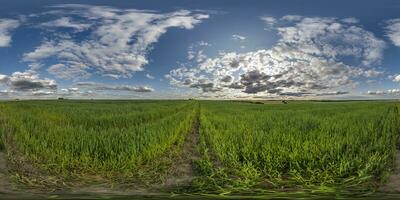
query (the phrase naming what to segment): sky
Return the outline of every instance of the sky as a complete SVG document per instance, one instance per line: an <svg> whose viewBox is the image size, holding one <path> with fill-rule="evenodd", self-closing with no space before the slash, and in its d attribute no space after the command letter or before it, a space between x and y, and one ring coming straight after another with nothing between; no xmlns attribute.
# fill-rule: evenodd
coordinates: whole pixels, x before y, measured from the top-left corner
<svg viewBox="0 0 400 200"><path fill-rule="evenodd" d="M177 99L186 98L223 99L391 99L400 97L400 1L390 0L373 1L355 0L350 1L340 0L250 0L246 1L228 0L149 0L145 1L99 0L94 1L84 0L76 1L54 0L29 1L25 0L2 0L0 10L0 99L49 99L60 98L83 99L87 98L128 99Z"/></svg>

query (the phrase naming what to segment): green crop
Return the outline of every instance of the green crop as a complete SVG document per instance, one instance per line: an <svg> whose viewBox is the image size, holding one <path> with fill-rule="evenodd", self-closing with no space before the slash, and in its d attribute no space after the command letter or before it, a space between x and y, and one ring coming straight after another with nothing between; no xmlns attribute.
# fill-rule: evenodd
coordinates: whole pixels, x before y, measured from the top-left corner
<svg viewBox="0 0 400 200"><path fill-rule="evenodd" d="M396 144L400 128L399 114L397 106L393 103L363 102L324 103L320 102L308 103L272 104L258 105L246 103L208 102L203 102L200 119L200 131L203 136L206 155L213 151L215 156L214 160L219 160L222 164L221 170L225 169L227 175L233 176L234 182L221 182L230 187L251 187L263 183L275 187L289 186L293 187L334 186L340 186L344 187L383 180L392 166L396 150Z"/></svg>
<svg viewBox="0 0 400 200"><path fill-rule="evenodd" d="M145 170L138 171L141 167L155 165L158 160L167 159L173 168L174 156L179 156L188 137L196 137L197 148L201 155L195 162L195 177L190 187L195 191L209 192L215 190L221 192L240 191L252 189L301 188L322 188L327 189L340 187L349 188L355 186L372 186L384 181L393 168L400 131L400 120L397 102L358 101L350 102L291 102L287 104L253 104L246 102L208 101L21 101L0 103L0 150L5 149L9 155L22 162L34 163L35 167L57 174L69 175L73 173L112 176L133 177L135 173L150 173ZM199 128L193 132L194 124ZM167 154L174 150L176 154Z"/></svg>
<svg viewBox="0 0 400 200"><path fill-rule="evenodd" d="M151 102L101 102L97 103L83 102L31 101L33 102L19 102L1 103L0 108L0 114L3 122L1 128L3 137L7 137L13 146L10 150L15 149L36 163L51 171L65 173L74 171L99 173L104 172L130 173L136 169L139 165L151 162L159 157L172 146L182 143L191 126L195 111L192 102L175 101Z"/></svg>

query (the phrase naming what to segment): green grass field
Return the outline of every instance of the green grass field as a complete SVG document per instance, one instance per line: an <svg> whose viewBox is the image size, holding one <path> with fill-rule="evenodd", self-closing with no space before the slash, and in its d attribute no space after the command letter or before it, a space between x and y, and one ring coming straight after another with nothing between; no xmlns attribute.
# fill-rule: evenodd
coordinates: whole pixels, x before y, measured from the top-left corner
<svg viewBox="0 0 400 200"><path fill-rule="evenodd" d="M7 153L14 172L19 178L23 173L19 166L31 165L42 173L33 175L25 172L25 179L31 178L37 180L39 175L50 174L64 180L73 181L79 178L96 176L102 179L119 183L136 182L144 182L139 177L163 182L168 176L168 170L181 167L173 164L182 152L187 151L185 143L192 137L198 138L195 145L200 157L191 160L194 171L193 178L184 191L208 193L238 192L272 190L298 190L309 189L332 190L347 188L359 188L372 190L385 181L393 169L400 127L398 104L394 102L357 101L341 102L289 102L289 104L253 104L246 102L208 101L17 101L0 103L0 125L1 137L0 148Z"/></svg>

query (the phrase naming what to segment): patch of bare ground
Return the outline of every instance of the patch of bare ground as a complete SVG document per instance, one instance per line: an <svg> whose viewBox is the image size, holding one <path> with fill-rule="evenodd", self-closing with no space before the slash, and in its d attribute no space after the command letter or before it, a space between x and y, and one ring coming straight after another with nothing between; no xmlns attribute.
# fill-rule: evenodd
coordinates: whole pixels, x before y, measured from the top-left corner
<svg viewBox="0 0 400 200"><path fill-rule="evenodd" d="M7 169L7 161L6 156L4 152L0 152L0 193L3 193L8 192L13 190L14 188L9 178L9 173Z"/></svg>
<svg viewBox="0 0 400 200"><path fill-rule="evenodd" d="M24 198L41 197L41 195L37 195L26 192L22 190L18 189L17 185L11 180L10 172L8 166L8 162L6 153L2 151L0 151L0 199L19 199Z"/></svg>
<svg viewBox="0 0 400 200"><path fill-rule="evenodd" d="M394 170L387 180L387 182L378 189L379 192L392 193L400 193L400 150L398 149L397 148L395 159L395 166Z"/></svg>
<svg viewBox="0 0 400 200"><path fill-rule="evenodd" d="M195 162L196 160L200 159L200 153L198 149L199 135L199 113L196 113L195 119L193 120L193 124L190 132L187 136L181 152L173 163L172 170L162 185L162 187L168 190L171 189L182 188L189 187L196 175Z"/></svg>

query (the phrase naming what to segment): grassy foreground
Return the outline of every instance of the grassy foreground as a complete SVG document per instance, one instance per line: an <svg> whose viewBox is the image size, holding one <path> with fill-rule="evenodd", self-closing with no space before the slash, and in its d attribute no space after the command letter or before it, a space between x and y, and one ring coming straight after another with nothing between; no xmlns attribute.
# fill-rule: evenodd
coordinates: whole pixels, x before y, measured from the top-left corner
<svg viewBox="0 0 400 200"><path fill-rule="evenodd" d="M143 167L163 168L158 160L166 160L172 164L164 168L173 168L174 156L178 156L185 142L194 123L199 123L197 132L199 139L197 147L201 157L193 161L195 176L189 187L192 192L233 192L287 189L323 188L327 190L352 187L372 188L387 178L393 166L400 129L398 105L394 102L291 102L287 104L257 104L217 101L21 101L0 103L0 148L5 150L13 162L30 163L36 168L63 177L93 175L109 178L118 177L126 182L139 173L146 173ZM163 170L157 172L163 174Z"/></svg>
<svg viewBox="0 0 400 200"><path fill-rule="evenodd" d="M342 188L357 186L368 187L379 181L385 180L393 164L400 127L398 107L393 103L365 102L350 102L324 103L320 102L281 104L261 105L219 102L203 102L200 119L203 151L205 158L204 170L220 177L235 177L234 181L229 178L224 181L214 180L215 184L222 184L234 188L261 188L265 187L308 188L321 188L338 187ZM218 172L212 162L212 153L223 164ZM203 185L210 180L205 179Z"/></svg>
<svg viewBox="0 0 400 200"><path fill-rule="evenodd" d="M27 102L8 102L0 105L0 113L2 121L1 130L6 149L15 154L21 154L37 166L58 174L69 176L73 173L80 174L99 174L103 176L113 176L117 175L132 176L138 166L151 162L158 158L174 144L178 145L182 143L186 133L190 130L194 114L193 102L180 102L176 101L168 102L84 102L72 102L66 101L62 102L50 101L29 101Z"/></svg>

